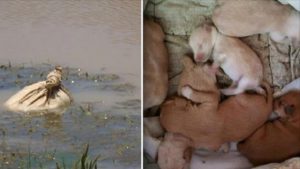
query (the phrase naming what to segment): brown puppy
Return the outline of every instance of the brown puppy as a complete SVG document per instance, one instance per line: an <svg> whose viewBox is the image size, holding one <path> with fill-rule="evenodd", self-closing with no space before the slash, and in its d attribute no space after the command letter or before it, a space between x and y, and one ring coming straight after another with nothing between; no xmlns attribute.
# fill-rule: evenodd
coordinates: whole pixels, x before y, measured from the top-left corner
<svg viewBox="0 0 300 169"><path fill-rule="evenodd" d="M210 74L208 68L203 66L196 66L190 58L186 57L182 60L184 67L179 84L178 89L178 94L183 96L187 98L177 96L171 99L166 101L161 107L161 113L160 118L162 126L170 132L179 133L184 135L195 140L199 138L198 136L202 133L198 128L206 128L205 130L207 130L203 132L209 132L210 128L207 128L206 121L202 123L203 118L207 119L213 114L217 111L220 98L220 93L216 86L216 78ZM211 119L213 121L217 119Z"/></svg>
<svg viewBox="0 0 300 169"><path fill-rule="evenodd" d="M193 31L189 39L189 43L194 53L194 60L198 62L206 62L211 56L214 62L213 67L216 68L220 66L224 71L234 82L231 87L226 89L222 89L221 92L226 95L234 95L239 94L247 90L253 89L260 93L264 92L259 86L263 78L263 69L262 64L258 57L252 49L245 44L239 39L225 36L219 33L214 26L208 24L204 24Z"/></svg>
<svg viewBox="0 0 300 169"><path fill-rule="evenodd" d="M183 136L192 141L189 145L187 140L185 143L186 148L190 147L199 148L205 148L211 150L218 150L222 144L234 141L240 141L246 138L265 122L272 110L272 93L270 87L264 83L267 95L267 101L264 96L256 94L242 94L230 97L219 105L219 100L220 94L215 84L216 80L206 71L207 69L197 66L186 58L184 64L185 67L182 74L178 92L188 99L177 97L167 101L161 106L161 124L168 132L181 134L182 136L174 136L173 139L177 140L182 138ZM159 159L160 157L160 152L166 152L169 146L161 147L159 149ZM171 158L172 154L170 152L168 161L175 160ZM184 153L183 149L181 144L181 153ZM168 142L172 142L170 137ZM183 168L182 166L178 168Z"/></svg>
<svg viewBox="0 0 300 169"><path fill-rule="evenodd" d="M154 22L149 20L145 20L144 23L144 75L143 73L144 79L144 110L151 107L161 104L165 98L167 94L168 84L168 56L167 49L164 43L164 39L165 35L162 29L158 24Z"/></svg>
<svg viewBox="0 0 300 169"><path fill-rule="evenodd" d="M271 122L267 122L248 138L242 142L238 144L238 148L240 152L248 158L254 165L258 165L273 162L280 162L287 159L300 154L300 91L291 91L284 95L274 101L274 110L281 118L278 119Z"/></svg>
<svg viewBox="0 0 300 169"><path fill-rule="evenodd" d="M158 154L158 164L161 169L188 169L189 167L190 157L192 152L190 148L194 147L191 139L187 137L190 134L183 135L171 132L176 132L180 133L178 129L182 129L186 132L191 132L192 135L194 131L188 129L194 128L196 123L198 126L197 120L193 114L194 110L201 110L209 114L216 111L219 102L220 94L216 86L216 80L215 76L210 74L210 70L208 66L196 66L190 58L184 57L182 61L184 68L182 72L181 77L179 84L178 90L178 94L190 98L198 103L202 103L199 107L193 106L191 102L186 99L182 97L176 97L172 99L167 101L162 105L161 110L161 117L160 117L162 126L166 128L170 132L166 134L162 142L159 147ZM176 115L169 109L174 106L177 113L182 113L180 117L183 117L183 119L177 119ZM196 90L201 94L195 93L191 92L191 90ZM178 126L172 126L179 120ZM191 118L194 121L190 121Z"/></svg>
<svg viewBox="0 0 300 169"><path fill-rule="evenodd" d="M265 33L269 32L272 39L278 42L282 41L287 36L292 42L294 46L300 47L300 14L295 10L287 5L283 5L278 2L274 0L219 0L219 6L215 10L213 14L212 19L214 23L220 32L224 34L229 36L242 37L261 33Z"/></svg>

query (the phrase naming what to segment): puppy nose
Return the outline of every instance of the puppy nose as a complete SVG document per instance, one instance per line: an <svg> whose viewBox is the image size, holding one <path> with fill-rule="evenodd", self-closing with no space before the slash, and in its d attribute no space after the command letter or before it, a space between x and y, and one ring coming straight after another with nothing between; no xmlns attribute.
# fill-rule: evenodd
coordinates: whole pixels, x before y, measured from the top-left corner
<svg viewBox="0 0 300 169"><path fill-rule="evenodd" d="M196 61L200 61L204 59L204 54L202 53L198 53L195 58Z"/></svg>

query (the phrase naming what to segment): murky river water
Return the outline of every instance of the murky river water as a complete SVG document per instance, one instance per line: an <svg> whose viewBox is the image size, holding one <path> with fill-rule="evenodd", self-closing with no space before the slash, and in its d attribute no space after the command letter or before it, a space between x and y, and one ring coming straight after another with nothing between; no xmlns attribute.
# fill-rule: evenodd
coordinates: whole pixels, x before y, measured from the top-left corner
<svg viewBox="0 0 300 169"><path fill-rule="evenodd" d="M72 106L61 116L25 116L21 114L7 112L0 108L0 168L7 169L26 168L55 168L55 163L65 163L69 167L81 156L86 144L90 145L90 156L95 157L99 154L98 168L112 168L129 169L140 168L140 45L140 0L74 1L0 1L0 65L6 65L0 67L0 105L10 96L26 85L39 81L44 80L48 71L53 69L53 65L59 64L63 66L65 76L63 83L70 91L74 99ZM13 67L7 68L9 61Z"/></svg>
<svg viewBox="0 0 300 169"><path fill-rule="evenodd" d="M38 116L27 116L20 114L5 111L1 108L0 129L0 168L27 168L30 162L31 168L37 168L41 165L47 168L54 168L56 162L64 162L69 165L73 164L75 160L79 158L87 143L90 145L90 156L102 155L98 163L100 168L139 168L140 162L140 99L135 95L137 88L132 84L127 82L124 78L114 74L98 74L90 75L76 69L65 69L65 77L63 81L64 86L69 89L73 96L74 102L70 108L61 116L50 115ZM40 65L33 68L0 68L0 86L1 104L11 95L26 85L44 79L48 71L52 69L52 66Z"/></svg>

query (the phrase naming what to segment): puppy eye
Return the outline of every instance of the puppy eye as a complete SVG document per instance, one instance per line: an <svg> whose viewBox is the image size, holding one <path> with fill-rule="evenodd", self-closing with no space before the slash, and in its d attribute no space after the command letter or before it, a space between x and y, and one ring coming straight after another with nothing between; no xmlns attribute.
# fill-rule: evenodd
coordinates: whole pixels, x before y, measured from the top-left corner
<svg viewBox="0 0 300 169"><path fill-rule="evenodd" d="M289 105L284 107L284 112L285 110L286 114L289 114L290 115L294 113L294 108L295 110L294 105Z"/></svg>

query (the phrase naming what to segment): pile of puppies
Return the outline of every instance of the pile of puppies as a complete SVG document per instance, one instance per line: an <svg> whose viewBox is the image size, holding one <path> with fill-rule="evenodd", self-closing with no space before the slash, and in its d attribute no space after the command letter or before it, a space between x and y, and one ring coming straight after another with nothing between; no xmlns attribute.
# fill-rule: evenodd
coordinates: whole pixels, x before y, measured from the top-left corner
<svg viewBox="0 0 300 169"><path fill-rule="evenodd" d="M166 100L160 107L160 119L156 118L156 128L148 119L144 119L144 147L153 157L157 157L158 163L161 169L176 169L189 168L190 158L194 149L201 148L214 151L220 150L229 151L228 142L238 142L237 149L255 165L282 161L300 154L300 91L292 90L273 101L273 95L270 85L263 80L263 67L259 58L252 49L237 38L267 32L275 42L290 41L294 47L300 47L300 14L290 7L282 5L273 0L219 0L219 6L215 9L212 19L214 24L204 23L191 34L189 42L194 54L193 60L185 55L182 60L184 68L181 74L177 95ZM165 82L166 71L156 73L162 62L159 58L167 58L167 52L158 53L154 45L149 45L152 43L158 45L164 52L166 48L163 43L163 34L158 41L144 41L144 51L155 51L157 60L147 61L151 55L144 53L144 92L155 93L154 87L161 88L167 86ZM233 83L229 88L219 90L216 84L216 76L219 72L219 66L232 79ZM159 104L165 99L167 90L159 93ZM271 121L267 121L274 110L279 117ZM151 143L159 146L158 151L151 151ZM150 79L155 79L160 82L164 82L164 86L159 86ZM221 93L230 97L220 102ZM144 103L149 103L150 97L144 95ZM212 66L205 63L210 59L214 60ZM164 134L163 141L156 139ZM146 64L152 65L152 69L147 69ZM157 127L157 119L163 128ZM145 76L151 72L152 78ZM269 18L274 16L279 16L273 20ZM145 36L147 36L146 28L144 23ZM144 104L146 108L153 106L149 106Z"/></svg>

